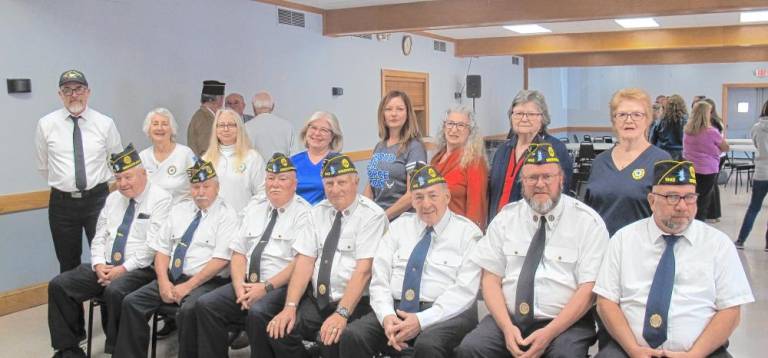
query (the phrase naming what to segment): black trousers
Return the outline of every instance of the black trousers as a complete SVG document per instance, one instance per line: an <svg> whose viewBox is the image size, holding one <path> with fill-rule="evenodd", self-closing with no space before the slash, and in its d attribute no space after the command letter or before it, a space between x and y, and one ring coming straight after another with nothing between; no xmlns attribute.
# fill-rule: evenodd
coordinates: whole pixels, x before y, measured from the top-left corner
<svg viewBox="0 0 768 358"><path fill-rule="evenodd" d="M56 255L60 265L60 272L68 271L80 265L82 250L82 235L84 229L89 245L95 235L97 220L101 210L109 193L107 183L101 183L90 190L82 193L82 198L73 198L70 193L60 191L54 188L51 189L48 214L50 228Z"/></svg>
<svg viewBox="0 0 768 358"><path fill-rule="evenodd" d="M119 358L124 357L143 358L147 357L149 341L149 328L147 324L153 313L163 306L176 306L176 304L168 304L163 302L159 292L158 282L155 280L128 295L124 300L121 315L121 320L115 352L113 358ZM176 314L179 342L179 358L198 357L197 350L197 328L195 310L195 305L199 297L225 284L229 280L221 277L215 277L191 291L183 300ZM177 284L186 281L187 277L177 282Z"/></svg>
<svg viewBox="0 0 768 358"><path fill-rule="evenodd" d="M106 337L105 350L108 354L113 351L119 325L120 314L123 298L128 294L141 287L154 279L156 275L151 268L138 269L124 274L105 287L100 285L96 274L88 264L82 264L74 269L60 274L50 281L48 288L48 321L52 347L56 350L64 350L77 348L81 337L85 335L84 324L82 320L82 303L87 300L101 295L105 303L102 307L106 315L105 333Z"/></svg>
<svg viewBox="0 0 768 358"><path fill-rule="evenodd" d="M507 350L504 336L493 317L489 313L479 324L476 329L466 335L455 352L457 358L504 357L511 357L511 353ZM589 348L596 340L595 323L588 311L582 318L550 342L542 357L555 358L586 357ZM536 322L530 329L521 334L526 337L534 331L547 325L550 320Z"/></svg>
<svg viewBox="0 0 768 358"><path fill-rule="evenodd" d="M696 173L696 191L699 195L697 201L697 210L696 219L703 221L709 217L708 213L710 209L712 198L712 192L716 184L718 174L700 174Z"/></svg>
<svg viewBox="0 0 768 358"><path fill-rule="evenodd" d="M236 297L232 283L220 287L200 297L197 302L196 307L198 338L198 356L203 357L228 357L228 332L231 326L244 326L251 343L251 358L272 355L266 336L266 327L262 331L258 327L262 325L256 322L268 322L283 309L287 287L283 287L273 290L257 301L253 303L248 311L241 310L241 305L236 303Z"/></svg>
<svg viewBox="0 0 768 358"><path fill-rule="evenodd" d="M297 310L296 322L292 331L281 339L272 339L265 335L257 335L257 341L261 336L268 341L268 345L272 347L272 352L259 352L259 357L269 358L273 357L310 358L309 354L303 346L302 340L318 341L319 330L327 317L335 311L338 302L332 303L321 312L317 305L315 297L308 294L301 301ZM348 321L350 323L371 312L368 296L363 296ZM338 343L327 346L319 343L322 358L339 358L339 350ZM254 321L256 331L265 331L268 321ZM265 342L258 342L258 346L266 346Z"/></svg>
<svg viewBox="0 0 768 358"><path fill-rule="evenodd" d="M409 342L409 346L413 348L411 356L419 358L429 358L436 357L451 358L455 349L467 333L476 327L478 322L477 304L475 302L471 307L457 316L426 328L413 340ZM375 356L379 353L392 354L397 354L395 350L387 345L387 340L383 328L374 312L370 312L358 320L350 324L344 332L340 341L340 356L344 358L369 357Z"/></svg>
<svg viewBox="0 0 768 358"><path fill-rule="evenodd" d="M628 358L629 356L617 342L612 340L606 344L605 347L601 348L595 358ZM726 344L713 352L706 358L732 358L731 354L727 352L727 348L728 344Z"/></svg>

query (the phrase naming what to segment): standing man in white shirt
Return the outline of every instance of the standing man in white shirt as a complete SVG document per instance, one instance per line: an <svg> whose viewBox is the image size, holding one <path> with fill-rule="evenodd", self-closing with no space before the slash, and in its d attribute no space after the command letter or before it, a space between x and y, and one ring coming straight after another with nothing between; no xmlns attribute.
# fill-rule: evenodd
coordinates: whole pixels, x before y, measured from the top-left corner
<svg viewBox="0 0 768 358"><path fill-rule="evenodd" d="M530 148L521 171L523 199L507 205L493 219L484 238L477 244L471 259L483 268L482 293L490 314L481 321L477 328L467 335L457 349L457 357L513 356L518 357L586 357L589 348L596 340L595 324L592 315L588 313L594 302L592 291L608 241L608 231L600 216L588 206L566 195L561 195L564 175L555 152L549 143L533 143Z"/></svg>
<svg viewBox="0 0 768 358"><path fill-rule="evenodd" d="M378 245L388 225L387 217L381 208L369 199L357 194L359 179L357 172L350 158L344 155L339 155L325 161L321 174L327 199L320 202L311 210L308 224L302 235L293 245L297 253L294 270L291 277L283 310L266 325L256 328L268 332L269 337L260 334L259 338L268 341L258 343L260 347L272 347L271 351L258 352L260 357L275 357L310 358L302 343L302 339L313 341L318 337L322 358L335 358L339 357L338 342L349 321L353 321L371 311L368 296L368 283L371 276L371 266ZM310 293L304 295L311 280Z"/></svg>
<svg viewBox="0 0 768 358"><path fill-rule="evenodd" d="M381 352L410 351L414 357L453 358L453 350L467 333L476 327L478 317L476 299L481 273L481 268L467 257L482 236L482 231L471 221L448 210L450 195L445 180L435 168L419 163L410 180L412 204L417 213L404 213L393 222L379 245L373 265L373 275L370 287L372 312L354 322L345 330L340 343L341 357L372 357Z"/></svg>
<svg viewBox="0 0 768 358"><path fill-rule="evenodd" d="M67 70L60 76L58 93L64 107L45 116L38 121L35 138L37 169L46 180L51 188L49 203L49 223L57 259L60 265L60 272L64 272L81 265L82 237L84 230L89 244L90 244L95 234L99 214L109 193L108 182L113 177L107 162L111 153L117 153L123 150L118 131L112 119L88 107L88 100L91 92L86 79L82 72L75 70Z"/></svg>
<svg viewBox="0 0 768 358"><path fill-rule="evenodd" d="M201 106L193 115L189 123L187 133L187 146L189 146L197 157L202 157L203 153L207 150L210 142L213 128L215 115L218 110L222 109L224 103L225 83L214 80L204 80L200 100Z"/></svg>
<svg viewBox="0 0 768 358"><path fill-rule="evenodd" d="M289 156L294 150L294 129L292 124L286 120L272 113L274 111L275 105L273 98L268 92L263 91L255 94L252 101L255 117L246 123L245 127L248 135L252 142L254 147L263 158L269 158L272 154L277 152L285 154Z"/></svg>
<svg viewBox="0 0 768 358"><path fill-rule="evenodd" d="M219 186L215 171L210 162L198 161L194 166L188 169L191 185L190 189L192 200L185 201L173 207L158 236L150 245L156 252L154 264L157 279L127 296L124 300L118 337L114 357L146 358L149 341L149 331L147 322L155 311L165 305L177 305L176 319L179 329L179 358L197 358L197 329L195 307L197 298L229 282L226 269L231 256L230 241L236 236L238 223L237 214L217 195Z"/></svg>
<svg viewBox="0 0 768 358"><path fill-rule="evenodd" d="M85 357L79 346L79 338L85 335L83 322L78 320L77 313L82 311L82 302L100 295L105 302L102 312L106 314L106 334L105 353L113 353L119 325L119 317L124 296L152 281L156 276L150 267L155 252L147 243L154 239L168 215L172 198L168 192L148 182L147 175L140 158L130 143L123 152L111 155L110 164L115 174L117 190L109 195L98 219L97 231L91 247L91 263L81 265L54 278L48 286L48 319L52 345L57 352L55 357Z"/></svg>
<svg viewBox="0 0 768 358"><path fill-rule="evenodd" d="M312 206L299 195L295 195L297 183L296 169L290 159L281 153L275 153L266 166L266 196L254 197L244 211L239 236L229 245L233 252L230 269L232 282L202 296L197 303L198 344L200 357L226 357L228 352L227 342L228 338L227 329L232 324L244 324L251 344L252 355L261 357L260 351L271 351L270 346L261 347L255 343L267 341L260 338L267 333L261 328L282 310L290 277L294 267L293 259L296 253L292 247L301 232L305 229Z"/></svg>
<svg viewBox="0 0 768 358"><path fill-rule="evenodd" d="M603 358L624 357L732 357L727 351L728 339L739 324L741 305L753 302L754 298L736 250L727 235L695 218L697 209L696 176L692 162L667 160L656 163L654 169L654 185L647 197L654 215L626 226L613 235L593 291L598 295L597 306L598 312L613 340L599 351L597 357Z"/></svg>

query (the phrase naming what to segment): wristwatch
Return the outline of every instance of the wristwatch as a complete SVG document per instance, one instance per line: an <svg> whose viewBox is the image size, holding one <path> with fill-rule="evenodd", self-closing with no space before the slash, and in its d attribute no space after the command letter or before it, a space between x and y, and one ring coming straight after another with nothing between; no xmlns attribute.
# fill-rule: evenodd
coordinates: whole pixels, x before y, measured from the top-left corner
<svg viewBox="0 0 768 358"><path fill-rule="evenodd" d="M265 285L264 288L266 293L268 293L275 289L272 283L268 281L265 281Z"/></svg>
<svg viewBox="0 0 768 358"><path fill-rule="evenodd" d="M335 313L339 314L339 315L348 320L350 317L350 312L347 308L340 305L339 305L336 310Z"/></svg>

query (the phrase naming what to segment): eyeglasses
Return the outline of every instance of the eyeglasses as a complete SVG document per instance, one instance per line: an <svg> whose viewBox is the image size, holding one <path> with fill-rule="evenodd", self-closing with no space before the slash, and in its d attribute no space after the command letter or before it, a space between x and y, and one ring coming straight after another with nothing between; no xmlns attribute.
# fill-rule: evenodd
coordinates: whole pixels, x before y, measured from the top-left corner
<svg viewBox="0 0 768 358"><path fill-rule="evenodd" d="M323 135L332 135L333 132L329 129L322 127L318 127L313 125L309 125L307 129L314 132L318 132Z"/></svg>
<svg viewBox="0 0 768 358"><path fill-rule="evenodd" d="M237 124L233 123L220 123L216 125L216 128L221 129L235 129L237 128Z"/></svg>
<svg viewBox="0 0 768 358"><path fill-rule="evenodd" d="M614 114L614 119L619 120L626 120L630 118L634 121L638 121L646 117L646 114L641 112L618 112Z"/></svg>
<svg viewBox="0 0 768 358"><path fill-rule="evenodd" d="M522 179L525 184L529 185L533 185L538 184L539 180L543 181L545 185L548 185L552 183L553 179L559 177L559 174L545 174L541 175L536 175L524 176Z"/></svg>
<svg viewBox="0 0 768 358"><path fill-rule="evenodd" d="M697 203L698 193L690 193L683 195L673 193L667 194L663 194L652 192L650 193L665 198L668 204L675 205L679 203L682 198L687 204L693 204Z"/></svg>
<svg viewBox="0 0 768 358"><path fill-rule="evenodd" d="M77 95L81 95L85 93L87 91L87 87L81 86L79 86L75 88L65 87L61 87L60 90L63 95L68 96L72 96L73 94Z"/></svg>
<svg viewBox="0 0 768 358"><path fill-rule="evenodd" d="M449 129L453 129L456 128L461 130L470 128L470 124L461 122L448 121L444 121L443 123L445 128Z"/></svg>
<svg viewBox="0 0 768 358"><path fill-rule="evenodd" d="M511 116L514 119L519 120L524 118L533 119L537 119L541 118L542 114L543 113L525 112L513 112Z"/></svg>

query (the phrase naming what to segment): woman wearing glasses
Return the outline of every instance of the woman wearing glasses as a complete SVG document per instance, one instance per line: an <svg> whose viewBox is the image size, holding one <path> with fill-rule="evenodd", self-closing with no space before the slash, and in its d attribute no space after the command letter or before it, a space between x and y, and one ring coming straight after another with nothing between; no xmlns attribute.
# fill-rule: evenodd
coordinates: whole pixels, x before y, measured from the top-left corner
<svg viewBox="0 0 768 358"><path fill-rule="evenodd" d="M239 214L254 195L264 195L265 163L263 159L252 147L245 131L242 119L238 113L230 109L224 109L218 111L215 117L212 133L208 148L204 154L203 159L210 162L214 165L220 185L219 195L223 198L225 202Z"/></svg>
<svg viewBox="0 0 768 358"><path fill-rule="evenodd" d="M321 175L320 175L324 159L332 153L342 151L343 136L337 117L332 113L319 111L313 114L307 121L301 130L300 135L307 150L294 155L290 158L296 168L297 178L298 183L296 193L313 205L325 199L325 195Z"/></svg>
<svg viewBox="0 0 768 358"><path fill-rule="evenodd" d="M464 105L448 110L442 128L438 137L439 150L430 163L445 177L451 196L449 206L450 210L471 220L483 230L485 226L487 213L487 185L488 171L483 142L479 134L472 110Z"/></svg>
<svg viewBox="0 0 768 358"><path fill-rule="evenodd" d="M522 90L515 96L508 112L508 116L511 123L512 131L511 137L498 148L494 156L491 167L489 188L490 192L488 214L488 222L507 204L522 199L521 185L518 176L519 170L522 166L526 154L531 143L536 142L547 142L551 144L560 160L564 175L563 191L568 190L572 173L572 161L564 144L556 138L548 134L546 129L551 121L544 96L539 91Z"/></svg>
<svg viewBox="0 0 768 358"><path fill-rule="evenodd" d="M654 162L670 159L670 155L665 151L649 144L646 134L652 122L651 102L647 93L641 89L630 88L620 90L614 94L610 102L611 123L619 142L612 148L598 155L593 161L584 201L601 215L611 236L617 231L628 224L651 215L651 211L647 196L652 186Z"/></svg>

